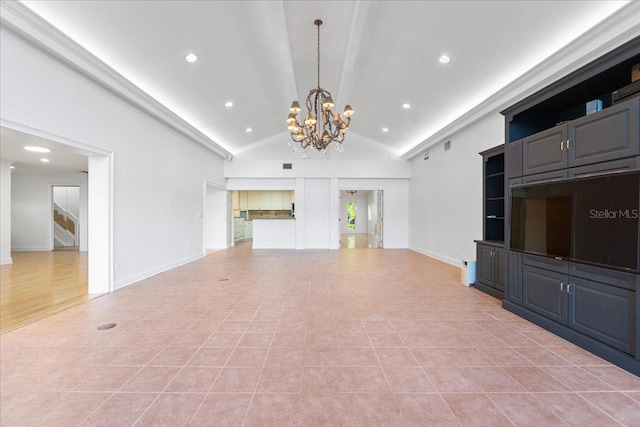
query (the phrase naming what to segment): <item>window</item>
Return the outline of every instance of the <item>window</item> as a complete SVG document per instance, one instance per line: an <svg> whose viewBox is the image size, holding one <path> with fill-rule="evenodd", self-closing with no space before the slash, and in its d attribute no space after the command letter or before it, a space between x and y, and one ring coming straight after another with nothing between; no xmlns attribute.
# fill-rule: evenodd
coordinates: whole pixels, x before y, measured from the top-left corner
<svg viewBox="0 0 640 427"><path fill-rule="evenodd" d="M354 202L348 202L347 205L347 229L352 230L356 229L355 228L356 214L356 203Z"/></svg>

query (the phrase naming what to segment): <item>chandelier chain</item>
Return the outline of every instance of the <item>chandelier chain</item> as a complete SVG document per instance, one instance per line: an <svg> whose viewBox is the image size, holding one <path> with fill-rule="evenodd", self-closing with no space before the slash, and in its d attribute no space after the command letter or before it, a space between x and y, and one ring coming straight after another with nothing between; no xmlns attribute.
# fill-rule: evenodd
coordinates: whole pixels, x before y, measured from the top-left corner
<svg viewBox="0 0 640 427"><path fill-rule="evenodd" d="M320 86L320 29L321 21L315 21L319 23L317 23L317 87L319 90Z"/></svg>

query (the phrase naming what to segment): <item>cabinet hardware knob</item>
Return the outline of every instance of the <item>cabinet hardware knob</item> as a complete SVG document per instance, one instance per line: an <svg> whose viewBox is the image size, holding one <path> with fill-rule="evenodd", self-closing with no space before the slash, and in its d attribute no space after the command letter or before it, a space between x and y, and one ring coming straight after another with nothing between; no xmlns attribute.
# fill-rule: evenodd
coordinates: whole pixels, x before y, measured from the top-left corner
<svg viewBox="0 0 640 427"><path fill-rule="evenodd" d="M561 151L564 151L564 142L566 141L560 141L560 147Z"/></svg>
<svg viewBox="0 0 640 427"><path fill-rule="evenodd" d="M565 286L564 282L561 282L560 285L560 290L561 292L565 292L564 286Z"/></svg>
<svg viewBox="0 0 640 427"><path fill-rule="evenodd" d="M568 294L572 294L573 293L571 289L572 286L575 287L575 284L573 284L569 283L568 285L567 283L567 290Z"/></svg>
<svg viewBox="0 0 640 427"><path fill-rule="evenodd" d="M571 139L569 138L566 142L566 150L570 150Z"/></svg>

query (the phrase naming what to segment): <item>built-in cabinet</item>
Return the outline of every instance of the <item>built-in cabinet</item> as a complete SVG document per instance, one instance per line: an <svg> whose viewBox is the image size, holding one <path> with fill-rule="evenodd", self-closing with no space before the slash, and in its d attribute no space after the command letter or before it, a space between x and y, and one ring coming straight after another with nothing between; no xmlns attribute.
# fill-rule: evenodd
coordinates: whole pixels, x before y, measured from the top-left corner
<svg viewBox="0 0 640 427"><path fill-rule="evenodd" d="M505 218L504 225L505 277L503 307L640 376L640 353L637 348L640 338L639 299L640 275L628 272L510 250L510 189L515 186L558 181L579 177L640 169L640 96L635 96L614 104L611 93L631 83L631 67L640 62L640 36L586 66L504 111L506 121L505 166ZM478 242L477 281L485 286L494 276L488 273L497 267L491 261L493 251L487 242ZM586 115L586 103L598 99L604 109Z"/></svg>
<svg viewBox="0 0 640 427"><path fill-rule="evenodd" d="M504 144L480 153L483 163L483 240L476 240L476 279L474 287L495 297L502 299L504 294L505 262L504 236L505 228L505 159Z"/></svg>
<svg viewBox="0 0 640 427"><path fill-rule="evenodd" d="M640 148L638 134L638 119L640 98L637 98L612 106L602 111L573 120L569 122L535 134L522 139L523 159L523 175L529 175L613 160L625 157L638 156Z"/></svg>
<svg viewBox="0 0 640 427"><path fill-rule="evenodd" d="M636 354L635 326L636 322L636 293L633 288L634 278L618 273L618 287L590 279L607 280L600 274L586 271L579 265L557 260L548 260L544 258L526 255L522 267L522 306L545 317L598 340L633 356ZM575 273L580 273L591 278L570 274L570 269ZM540 268L541 264L548 268Z"/></svg>
<svg viewBox="0 0 640 427"><path fill-rule="evenodd" d="M488 288L483 290L497 297L501 298L504 292L505 278L505 251L503 246L491 245L477 242L476 282L474 286L478 288L480 284Z"/></svg>

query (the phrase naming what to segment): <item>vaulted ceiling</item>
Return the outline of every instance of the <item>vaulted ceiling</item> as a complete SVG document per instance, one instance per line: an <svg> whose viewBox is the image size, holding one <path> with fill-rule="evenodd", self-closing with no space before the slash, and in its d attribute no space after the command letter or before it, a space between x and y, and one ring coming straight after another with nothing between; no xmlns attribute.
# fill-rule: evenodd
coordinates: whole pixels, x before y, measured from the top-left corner
<svg viewBox="0 0 640 427"><path fill-rule="evenodd" d="M331 92L340 112L347 102L356 110L347 136L371 142L397 158L443 128L624 5L624 1L278 1L23 1L28 7L232 154L247 152L266 140L286 145L286 114L293 99L303 103L310 89L316 87L316 17L325 21L321 28L321 86ZM196 53L198 60L190 64L184 59L188 53ZM452 59L447 65L438 61L443 53Z"/></svg>

